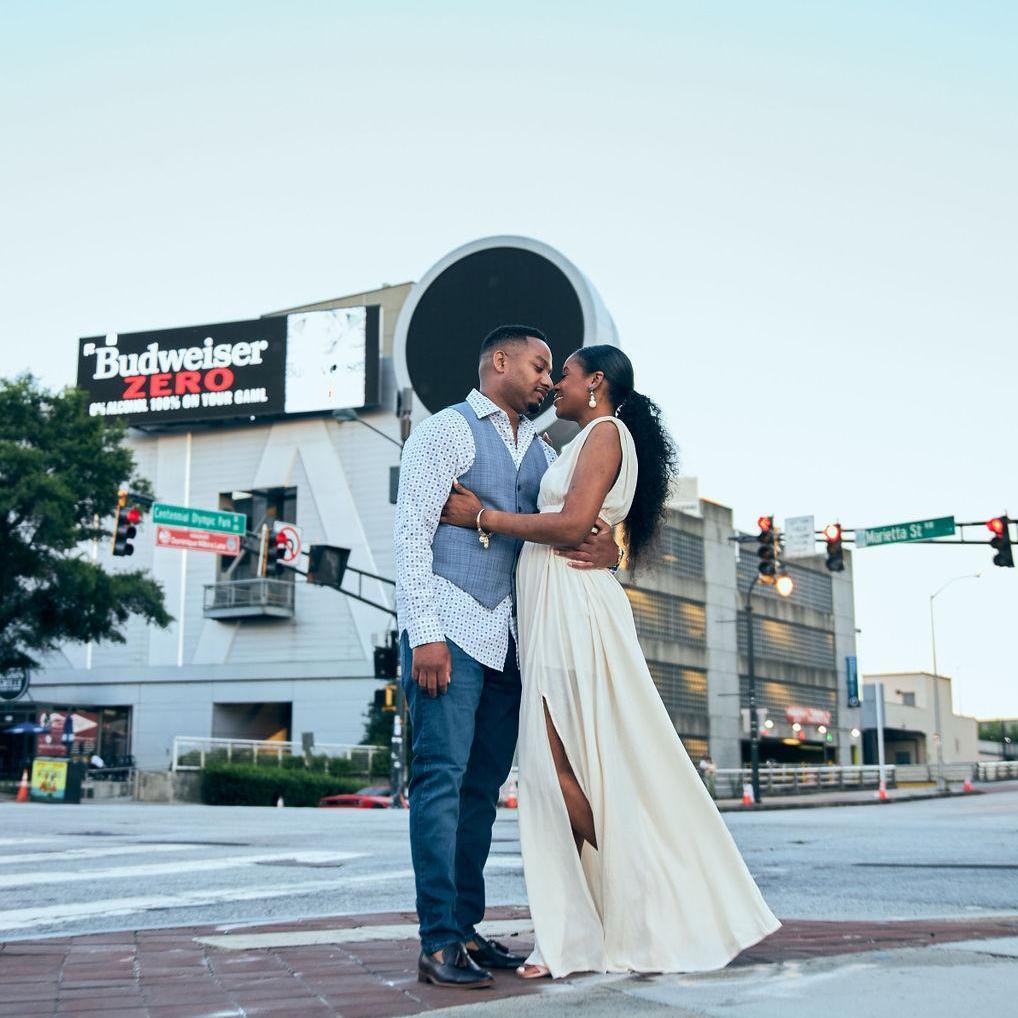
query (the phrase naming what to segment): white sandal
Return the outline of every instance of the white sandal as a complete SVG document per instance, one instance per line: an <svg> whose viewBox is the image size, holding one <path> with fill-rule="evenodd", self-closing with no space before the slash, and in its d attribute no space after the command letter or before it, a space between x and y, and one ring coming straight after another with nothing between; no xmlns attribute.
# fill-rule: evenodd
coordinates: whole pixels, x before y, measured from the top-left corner
<svg viewBox="0 0 1018 1018"><path fill-rule="evenodd" d="M516 969L516 973L520 978L527 979L535 979L539 978L550 977L551 973L549 968L543 965L527 963Z"/></svg>

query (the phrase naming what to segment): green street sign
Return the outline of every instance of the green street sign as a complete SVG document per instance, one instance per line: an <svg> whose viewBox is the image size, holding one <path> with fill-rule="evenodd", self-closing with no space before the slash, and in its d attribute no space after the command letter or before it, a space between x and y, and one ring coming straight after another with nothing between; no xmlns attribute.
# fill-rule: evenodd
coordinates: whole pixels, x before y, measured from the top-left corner
<svg viewBox="0 0 1018 1018"><path fill-rule="evenodd" d="M855 530L855 548L862 548L886 544L926 540L931 538L953 536L956 531L954 516L945 517Z"/></svg>
<svg viewBox="0 0 1018 1018"><path fill-rule="evenodd" d="M176 506L157 502L152 505L152 520L154 524L186 529L192 529L236 535L243 535L246 531L247 517L243 514L220 510L210 510Z"/></svg>

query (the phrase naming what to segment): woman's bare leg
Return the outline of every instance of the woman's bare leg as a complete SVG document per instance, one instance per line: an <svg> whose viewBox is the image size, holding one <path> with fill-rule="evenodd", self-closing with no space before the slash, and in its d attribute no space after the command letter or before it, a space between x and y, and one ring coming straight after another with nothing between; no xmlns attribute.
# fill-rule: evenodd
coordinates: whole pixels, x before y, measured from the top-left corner
<svg viewBox="0 0 1018 1018"><path fill-rule="evenodd" d="M547 732L554 763L567 810L578 853L582 850L583 841L587 841L593 848L597 849L597 844L591 807L576 778L561 740L555 728L546 701L544 707Z"/></svg>

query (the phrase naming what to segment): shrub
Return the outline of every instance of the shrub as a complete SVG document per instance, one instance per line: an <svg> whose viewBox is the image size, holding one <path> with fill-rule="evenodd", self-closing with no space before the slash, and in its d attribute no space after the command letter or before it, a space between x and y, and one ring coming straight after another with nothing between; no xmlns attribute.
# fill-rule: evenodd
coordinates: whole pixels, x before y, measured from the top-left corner
<svg viewBox="0 0 1018 1018"><path fill-rule="evenodd" d="M206 767L201 773L201 801L210 805L239 805L274 806L280 794L287 806L316 806L323 796L357 791L368 783L362 777L336 777L305 769L293 770L287 768L216 763Z"/></svg>

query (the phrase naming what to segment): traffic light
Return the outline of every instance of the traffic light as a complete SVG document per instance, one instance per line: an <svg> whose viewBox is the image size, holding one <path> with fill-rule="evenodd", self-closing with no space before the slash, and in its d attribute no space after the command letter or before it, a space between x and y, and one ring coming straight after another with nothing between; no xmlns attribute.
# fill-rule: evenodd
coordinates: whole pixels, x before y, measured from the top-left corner
<svg viewBox="0 0 1018 1018"><path fill-rule="evenodd" d="M385 712L394 712L397 710L396 693L396 684L390 683L385 686L374 691L374 703L375 707Z"/></svg>
<svg viewBox="0 0 1018 1018"><path fill-rule="evenodd" d="M758 568L761 580L766 583L773 583L776 569L776 552L777 538L773 523L773 516L760 516L757 521L759 529L758 540L758 556L760 560Z"/></svg>
<svg viewBox="0 0 1018 1018"><path fill-rule="evenodd" d="M284 568L283 564L288 552L287 538L283 532L279 532L271 538L267 554L267 575L274 576L280 576Z"/></svg>
<svg viewBox="0 0 1018 1018"><path fill-rule="evenodd" d="M133 540L137 533L137 525L141 519L141 512L136 506L127 507L128 492L121 490L118 494L118 502L113 533L113 542L112 555L117 556L131 556L134 552Z"/></svg>
<svg viewBox="0 0 1018 1018"><path fill-rule="evenodd" d="M375 646L374 651L374 669L376 678L395 679L398 673L399 649L398 645L394 643L384 646Z"/></svg>
<svg viewBox="0 0 1018 1018"><path fill-rule="evenodd" d="M1001 567L1014 567L1014 562L1009 527L1011 521L1006 514L1000 517L993 518L987 522L987 527L995 535L989 542L996 553L993 559L993 565Z"/></svg>
<svg viewBox="0 0 1018 1018"><path fill-rule="evenodd" d="M826 525L822 533L826 542L827 553L826 564L827 571L838 572L844 571L844 566L842 540L842 529L839 522Z"/></svg>

